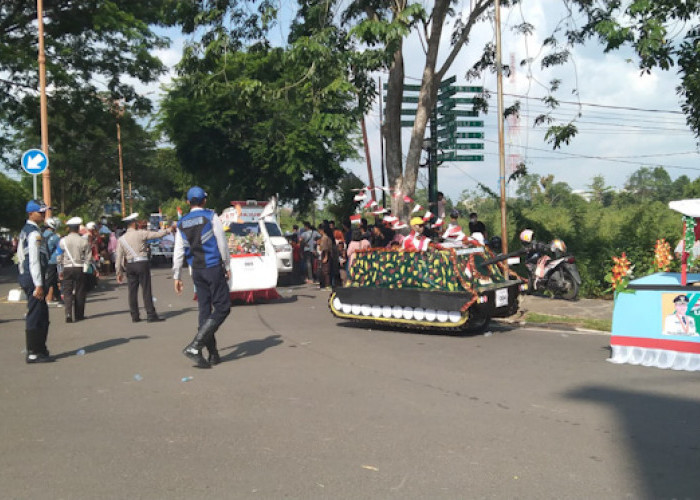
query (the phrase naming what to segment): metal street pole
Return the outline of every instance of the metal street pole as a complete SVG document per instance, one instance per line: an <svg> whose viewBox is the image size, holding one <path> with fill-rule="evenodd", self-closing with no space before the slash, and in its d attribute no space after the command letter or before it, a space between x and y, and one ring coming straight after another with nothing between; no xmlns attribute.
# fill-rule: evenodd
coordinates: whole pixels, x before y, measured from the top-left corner
<svg viewBox="0 0 700 500"><path fill-rule="evenodd" d="M117 126L118 151L120 183L121 203L122 218L126 217L125 209L126 209L125 203L124 188L123 161L122 155L121 132L120 125L119 121L120 115L118 115L116 124ZM121 111L121 108L118 110Z"/></svg>
<svg viewBox="0 0 700 500"><path fill-rule="evenodd" d="M498 141L499 151L499 160L501 207L501 229L502 251L505 255L508 251L507 215L506 212L506 191L505 168L504 133L503 84L501 49L501 29L500 0L495 0L496 45L497 88ZM504 262L506 269L506 277L508 270L507 262Z"/></svg>
<svg viewBox="0 0 700 500"><path fill-rule="evenodd" d="M376 201L374 180L373 177L369 147L364 115L363 115L361 119L361 126L363 138L365 155L366 159L368 172L370 193L372 201Z"/></svg>
<svg viewBox="0 0 700 500"><path fill-rule="evenodd" d="M42 150L48 159L49 155L47 112L46 79L44 40L43 7L43 0L37 0L38 43L39 85L40 83L40 113ZM47 166L42 175L43 200L50 208L51 204L51 192L50 171ZM51 217L51 211L48 211L47 217ZM36 183L36 176L34 176L35 181Z"/></svg>
<svg viewBox="0 0 700 500"><path fill-rule="evenodd" d="M381 186L386 187L385 169L384 146L384 139L383 128L384 124L383 107L383 93L381 75L379 78L379 105L380 127L379 126L380 143ZM382 188L382 207L386 209L386 191Z"/></svg>

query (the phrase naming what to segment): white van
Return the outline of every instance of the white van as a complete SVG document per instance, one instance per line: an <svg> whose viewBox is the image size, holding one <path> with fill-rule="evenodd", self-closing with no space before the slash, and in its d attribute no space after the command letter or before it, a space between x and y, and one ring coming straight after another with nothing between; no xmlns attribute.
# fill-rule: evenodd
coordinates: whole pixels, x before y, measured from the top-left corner
<svg viewBox="0 0 700 500"><path fill-rule="evenodd" d="M250 234L261 234L267 244L273 248L276 256L278 274L292 273L293 263L292 247L284 236L276 219L274 200L269 202L252 200L246 201L231 201L232 207L223 211L220 217L223 223L229 227L229 232L238 236L244 236Z"/></svg>

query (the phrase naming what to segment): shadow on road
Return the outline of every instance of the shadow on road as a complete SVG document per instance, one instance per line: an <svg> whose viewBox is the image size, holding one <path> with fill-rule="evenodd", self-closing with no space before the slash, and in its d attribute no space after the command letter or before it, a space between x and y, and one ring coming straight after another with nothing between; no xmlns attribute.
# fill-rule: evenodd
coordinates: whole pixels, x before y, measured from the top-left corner
<svg viewBox="0 0 700 500"><path fill-rule="evenodd" d="M697 471L700 464L700 438L698 434L698 423L700 419L700 406L697 399L690 400L669 395L627 391L611 387L589 386L568 393L567 397L606 406L609 410L617 413L621 432L612 439L626 446L631 460L636 462L639 480L646 486L645 498L697 498L700 491L700 476Z"/></svg>
<svg viewBox="0 0 700 500"><path fill-rule="evenodd" d="M146 335L138 335L126 338L116 338L103 341L92 344L76 349L58 354L53 356L56 360L76 355L79 350L84 350L86 354L92 353L109 348L130 342L132 340L141 340L151 338Z"/></svg>
<svg viewBox="0 0 700 500"><path fill-rule="evenodd" d="M263 339L251 340L220 349L222 351L233 349L233 351L220 357L222 362L230 361L260 354L269 348L277 346L283 343L280 335L271 335Z"/></svg>

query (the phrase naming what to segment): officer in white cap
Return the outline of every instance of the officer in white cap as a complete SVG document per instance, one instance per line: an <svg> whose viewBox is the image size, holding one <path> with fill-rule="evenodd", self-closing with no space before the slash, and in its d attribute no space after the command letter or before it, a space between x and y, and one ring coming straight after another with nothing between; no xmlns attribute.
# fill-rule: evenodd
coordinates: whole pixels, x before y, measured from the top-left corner
<svg viewBox="0 0 700 500"><path fill-rule="evenodd" d="M183 350L183 354L196 363L198 368L208 368L220 362L220 358L215 337L215 333L230 313L230 299L228 281L230 277L230 256L221 221L214 211L205 208L207 194L199 185L188 189L187 196L190 212L179 221L175 242L173 260L173 271L174 287L177 294L181 294L184 287L181 278L181 268L185 260L192 269L192 279L197 291L199 316L198 317L198 330L192 342ZM204 346L209 351L209 358L205 359L202 354Z"/></svg>
<svg viewBox="0 0 700 500"><path fill-rule="evenodd" d="M128 299L132 322L141 322L138 303L138 289L141 285L144 305L147 315L147 323L163 321L165 320L157 315L153 302L151 284L150 261L148 253L148 240L161 238L172 231L171 227L157 231L149 231L136 228L138 213L133 213L121 220L127 225L127 231L119 238L115 265L118 284L123 283L123 277L126 273L128 284Z"/></svg>
<svg viewBox="0 0 700 500"><path fill-rule="evenodd" d="M79 217L74 217L65 222L70 232L60 240L59 247L63 252L58 258L59 276L62 281L65 311L65 322L70 323L84 319L87 290L85 273L92 259L92 255L88 240L80 236L80 227L83 220Z"/></svg>
<svg viewBox="0 0 700 500"><path fill-rule="evenodd" d="M49 313L45 298L45 291L44 287L49 257L47 248L39 226L44 222L45 213L49 208L43 202L32 200L26 204L27 220L20 233L17 252L19 273L18 280L27 297L27 312L25 320L26 346L27 355L25 359L27 363L40 363L53 361L46 346L49 323Z"/></svg>

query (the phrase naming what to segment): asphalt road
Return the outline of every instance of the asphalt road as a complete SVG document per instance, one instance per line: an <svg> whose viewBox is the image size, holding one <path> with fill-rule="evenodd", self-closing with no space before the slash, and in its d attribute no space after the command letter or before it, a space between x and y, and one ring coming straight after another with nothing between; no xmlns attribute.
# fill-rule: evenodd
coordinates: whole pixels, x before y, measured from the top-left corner
<svg viewBox="0 0 700 500"><path fill-rule="evenodd" d="M110 499L115 498L325 498L342 499L387 498L407 499L460 498L700 498L700 396L698 374L608 363L607 336L495 326L489 334L464 337L363 329L335 320L326 308L327 293L307 286L282 288L283 299L276 303L235 307L217 336L224 363L210 370L196 370L180 352L194 334L197 304L191 300L191 281L182 297L175 296L166 269L153 270L156 307L168 320L160 324L130 323L125 287L108 280L89 296L85 322L64 324L62 309L51 309L50 350L59 360L49 365L24 364L23 304L0 303L0 498ZM0 286L0 297L13 285L6 276Z"/></svg>

